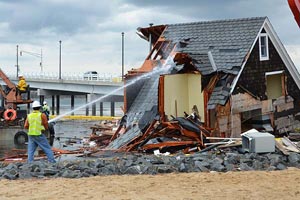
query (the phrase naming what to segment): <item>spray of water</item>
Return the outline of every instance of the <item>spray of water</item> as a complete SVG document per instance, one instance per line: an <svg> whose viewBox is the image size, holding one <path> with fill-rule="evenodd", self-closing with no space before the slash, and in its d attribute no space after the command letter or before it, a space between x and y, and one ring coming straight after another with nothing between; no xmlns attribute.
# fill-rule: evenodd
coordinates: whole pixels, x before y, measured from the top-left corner
<svg viewBox="0 0 300 200"><path fill-rule="evenodd" d="M159 74L166 73L173 67L174 67L173 57L169 56L166 60L164 64L162 66L156 67L150 72L137 77L121 87L114 90L101 97L90 102L84 105L78 107L72 110L58 116L54 118L49 120L48 123L54 122L57 121L65 116L69 115L74 112L84 108L95 103L104 99L129 86L134 84L140 80Z"/></svg>

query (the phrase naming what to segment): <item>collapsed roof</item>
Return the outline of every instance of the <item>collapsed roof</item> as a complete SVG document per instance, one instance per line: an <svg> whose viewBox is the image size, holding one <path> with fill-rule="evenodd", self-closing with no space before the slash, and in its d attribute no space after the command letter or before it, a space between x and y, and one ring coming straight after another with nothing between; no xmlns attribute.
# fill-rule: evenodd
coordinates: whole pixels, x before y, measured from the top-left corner
<svg viewBox="0 0 300 200"><path fill-rule="evenodd" d="M137 29L144 35L144 38L148 39L150 33L153 44L159 40L158 34L161 33L161 38L177 43L177 52L188 54L191 58L193 64L202 75L208 75L216 72L225 74L218 82L216 87L212 91L211 97L208 103L208 109L212 109L219 104L224 106L229 97L234 77L239 73L248 54L267 17L257 17L253 18L249 18L211 21L190 23L186 23L165 25L165 29L162 30L162 26L155 26L147 28L141 28ZM231 77L227 75L231 73Z"/></svg>

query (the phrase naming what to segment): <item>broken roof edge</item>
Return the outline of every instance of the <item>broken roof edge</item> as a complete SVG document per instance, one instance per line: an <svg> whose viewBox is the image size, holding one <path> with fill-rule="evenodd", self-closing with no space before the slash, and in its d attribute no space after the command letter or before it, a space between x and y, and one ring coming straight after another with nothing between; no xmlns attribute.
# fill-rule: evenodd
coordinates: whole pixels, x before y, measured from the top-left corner
<svg viewBox="0 0 300 200"><path fill-rule="evenodd" d="M257 33L257 34L250 48L249 49L248 53L245 56L245 58L241 66L241 69L233 81L233 83L231 87L231 89L229 93L230 96L234 90L241 75L248 60L251 54L256 43L261 32L264 27L264 25L268 19L268 17L264 17L265 19L261 26L261 27Z"/></svg>
<svg viewBox="0 0 300 200"><path fill-rule="evenodd" d="M156 42L161 36L163 32L167 26L168 25L155 25L157 26L153 26L145 27L146 28L139 27L137 28L137 32L136 32L138 36L142 37L140 38L147 40L145 41L149 41L149 37L151 31L152 32L151 36L155 36L155 37L151 39L154 39L153 43L157 43ZM156 35L153 35L154 34Z"/></svg>
<svg viewBox="0 0 300 200"><path fill-rule="evenodd" d="M268 18L267 18L264 24L264 27L275 48L277 51L286 67L289 71L299 89L300 89L300 76L299 72L291 59L285 48L277 34L273 27Z"/></svg>

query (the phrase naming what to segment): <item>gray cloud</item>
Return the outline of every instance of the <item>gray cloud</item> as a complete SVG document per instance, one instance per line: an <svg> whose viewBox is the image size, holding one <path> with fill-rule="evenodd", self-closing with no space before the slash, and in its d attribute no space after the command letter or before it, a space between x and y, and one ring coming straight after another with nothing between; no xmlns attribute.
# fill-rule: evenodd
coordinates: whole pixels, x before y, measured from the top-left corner
<svg viewBox="0 0 300 200"><path fill-rule="evenodd" d="M104 0L98 1L90 0L0 0L0 50L1 64L5 66L13 66L15 62L15 47L18 43L22 49L37 52L42 48L45 55L45 69L49 71L57 67L58 43L59 39L63 41L63 70L70 71L94 70L107 72L119 69L121 62L121 32L125 31L125 68L140 67L148 52L148 46L147 42L139 38L135 33L136 28L148 26L149 22L156 24L168 24L197 21L247 17L262 16L268 16L284 45L290 45L290 53L299 58L297 51L300 47L300 31L285 0L163 0ZM24 66L37 65L37 59L23 56L20 62Z"/></svg>
<svg viewBox="0 0 300 200"><path fill-rule="evenodd" d="M100 21L108 19L112 13L110 7L105 5L108 1L101 1L101 3L94 1L84 1L84 3L79 1L46 1L32 0L30 1L2 1L0 10L2 22L8 23L12 32L39 32L46 30L58 34L74 34L83 30L89 29L93 29L95 21Z"/></svg>

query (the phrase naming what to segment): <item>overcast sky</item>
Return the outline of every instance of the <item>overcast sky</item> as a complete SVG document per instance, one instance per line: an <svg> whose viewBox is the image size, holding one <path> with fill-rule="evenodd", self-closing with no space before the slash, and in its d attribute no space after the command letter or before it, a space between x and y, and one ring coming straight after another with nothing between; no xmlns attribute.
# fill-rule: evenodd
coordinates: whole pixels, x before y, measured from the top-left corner
<svg viewBox="0 0 300 200"><path fill-rule="evenodd" d="M16 45L19 45L19 49L27 52L40 53L42 48L44 71L50 72L58 72L59 60L59 40L62 41L62 73L82 72L93 70L103 73L114 73L121 74L121 32L125 32L125 70L140 67L148 53L149 46L147 42L136 35L136 28L141 27L147 27L150 22L156 25L221 19L268 16L274 28L296 66L300 68L300 31L288 6L287 0L162 0L87 0L0 0L0 67L6 71L16 71ZM40 58L23 53L19 58L19 64L22 72L29 72L40 71L39 64Z"/></svg>

